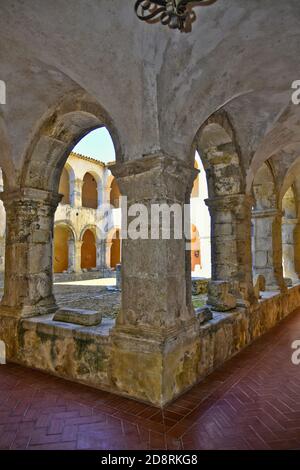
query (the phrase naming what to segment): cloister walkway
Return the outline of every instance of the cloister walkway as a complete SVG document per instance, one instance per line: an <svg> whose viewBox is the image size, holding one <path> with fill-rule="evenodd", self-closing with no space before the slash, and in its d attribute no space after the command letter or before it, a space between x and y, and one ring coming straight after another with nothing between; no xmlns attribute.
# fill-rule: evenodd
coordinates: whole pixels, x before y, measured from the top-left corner
<svg viewBox="0 0 300 470"><path fill-rule="evenodd" d="M292 352L291 343L300 338L300 310L297 310L279 325L188 392L162 411L150 406L31 370L12 364L0 366L0 449L7 449L175 449L300 449L300 366L293 365L291 359Z"/></svg>

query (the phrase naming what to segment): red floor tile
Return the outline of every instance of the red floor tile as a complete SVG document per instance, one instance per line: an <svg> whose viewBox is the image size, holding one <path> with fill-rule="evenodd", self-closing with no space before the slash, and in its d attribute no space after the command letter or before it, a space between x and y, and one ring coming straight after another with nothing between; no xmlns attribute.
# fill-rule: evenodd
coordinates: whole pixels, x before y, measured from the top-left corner
<svg viewBox="0 0 300 470"><path fill-rule="evenodd" d="M300 309L287 319L188 392L161 411L154 407L67 381L13 364L0 366L0 449L106 449L110 450L137 449L189 449L300 449L300 368L291 364L291 342L300 338Z"/></svg>

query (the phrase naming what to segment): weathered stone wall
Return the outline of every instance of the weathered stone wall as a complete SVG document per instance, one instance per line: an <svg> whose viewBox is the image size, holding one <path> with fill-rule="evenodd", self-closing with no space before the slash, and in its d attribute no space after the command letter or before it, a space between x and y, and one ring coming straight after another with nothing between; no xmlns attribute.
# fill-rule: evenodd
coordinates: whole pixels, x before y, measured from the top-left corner
<svg viewBox="0 0 300 470"><path fill-rule="evenodd" d="M7 343L8 360L39 369L66 378L120 394L127 395L160 406L171 400L195 383L201 380L231 357L277 324L300 305L300 285L289 288L285 294L269 295L258 303L246 309L239 308L227 313L214 313L213 319L203 324L198 323L197 329L184 328L180 337L170 336L164 344L164 355L161 354L161 344L157 341L144 337L133 343L129 336L117 337L117 344L112 330L114 321L107 318L100 327L85 327L53 322L52 315L29 319L17 320L7 315L0 315L0 338ZM121 386L117 379L120 368L126 371L127 382ZM116 348L118 341L122 341L122 355ZM167 371L164 376L161 372L163 367Z"/></svg>

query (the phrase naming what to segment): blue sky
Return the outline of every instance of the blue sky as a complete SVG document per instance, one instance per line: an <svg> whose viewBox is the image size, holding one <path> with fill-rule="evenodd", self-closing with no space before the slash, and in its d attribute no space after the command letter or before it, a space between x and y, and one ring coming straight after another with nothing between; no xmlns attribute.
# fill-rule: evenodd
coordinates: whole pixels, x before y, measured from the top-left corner
<svg viewBox="0 0 300 470"><path fill-rule="evenodd" d="M95 130L91 132L85 137L74 147L73 151L84 155L90 157L94 158L105 163L110 162L115 160L115 152L112 140L109 133L106 128L101 128Z"/></svg>

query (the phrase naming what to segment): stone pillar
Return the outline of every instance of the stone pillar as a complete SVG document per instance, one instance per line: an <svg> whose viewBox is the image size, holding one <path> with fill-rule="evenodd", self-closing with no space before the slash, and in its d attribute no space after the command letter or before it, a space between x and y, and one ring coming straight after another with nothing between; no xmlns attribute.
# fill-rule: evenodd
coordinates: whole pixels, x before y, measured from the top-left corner
<svg viewBox="0 0 300 470"><path fill-rule="evenodd" d="M197 331L197 321L192 306L187 302L186 287L186 245L182 227L179 239L163 239L161 232L158 239L151 239L151 209L154 204L178 205L182 212L182 219L186 195L190 193L197 170L185 166L182 162L167 156L157 155L145 157L139 160L111 166L111 171L116 178L122 195L128 197L128 210L134 204L141 204L148 209L149 222L148 231L148 239L126 239L123 225L122 236L122 306L112 336L112 379L120 392L160 405L165 404L196 382L199 359L199 339ZM125 216L122 212L122 223L128 226L135 217Z"/></svg>
<svg viewBox="0 0 300 470"><path fill-rule="evenodd" d="M121 264L117 264L116 267L116 288L121 290L121 285L122 275Z"/></svg>
<svg viewBox="0 0 300 470"><path fill-rule="evenodd" d="M253 269L255 276L262 275L265 277L266 285L266 290L280 290L284 291L285 287L283 278L282 259L282 247L281 226L282 212L276 209L267 209L263 210L256 210L252 212L253 227L254 231L253 235L254 237L253 245L254 251L253 256L254 258Z"/></svg>
<svg viewBox="0 0 300 470"><path fill-rule="evenodd" d="M105 252L106 266L109 268L111 268L111 256L112 240L110 241L106 241L105 244Z"/></svg>
<svg viewBox="0 0 300 470"><path fill-rule="evenodd" d="M294 219L283 217L282 220L282 244L284 273L285 277L292 279L293 282L299 282L299 276L295 269L295 245L294 234L296 230L298 223L298 219Z"/></svg>
<svg viewBox="0 0 300 470"><path fill-rule="evenodd" d="M68 272L71 273L75 272L75 242L73 239L69 239L68 242Z"/></svg>
<svg viewBox="0 0 300 470"><path fill-rule="evenodd" d="M24 188L17 192L5 192L0 194L5 206L7 218L5 275L4 293L1 304L1 312L10 314L19 317L28 317L52 312L58 309L53 294L52 246L53 236L54 214L61 197L56 193L28 188Z"/></svg>
<svg viewBox="0 0 300 470"><path fill-rule="evenodd" d="M97 184L97 193L98 197L97 202L98 200L98 207L97 207L99 210L104 203L104 199L103 188L101 179L100 179Z"/></svg>
<svg viewBox="0 0 300 470"><path fill-rule="evenodd" d="M96 243L96 266L97 270L107 269L106 260L106 240L101 240Z"/></svg>
<svg viewBox="0 0 300 470"><path fill-rule="evenodd" d="M103 204L109 205L110 203L110 196L111 188L110 184L104 187L103 200Z"/></svg>
<svg viewBox="0 0 300 470"><path fill-rule="evenodd" d="M75 241L74 239L70 239L68 243L69 263L68 271L70 272L77 273L81 273L81 251L82 241Z"/></svg>
<svg viewBox="0 0 300 470"><path fill-rule="evenodd" d="M83 180L81 179L76 179L72 181L70 194L70 198L71 206L74 207L82 207L82 192Z"/></svg>
<svg viewBox="0 0 300 470"><path fill-rule="evenodd" d="M81 253L82 241L75 241L75 262L74 267L75 273L81 274Z"/></svg>
<svg viewBox="0 0 300 470"><path fill-rule="evenodd" d="M232 292L241 302L253 300L252 266L251 253L251 214L252 198L243 194L227 195L210 198L205 201L209 209L211 218L211 249L212 271L212 282L218 281L232 282Z"/></svg>

